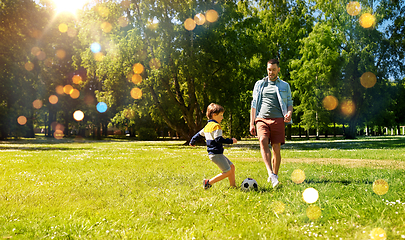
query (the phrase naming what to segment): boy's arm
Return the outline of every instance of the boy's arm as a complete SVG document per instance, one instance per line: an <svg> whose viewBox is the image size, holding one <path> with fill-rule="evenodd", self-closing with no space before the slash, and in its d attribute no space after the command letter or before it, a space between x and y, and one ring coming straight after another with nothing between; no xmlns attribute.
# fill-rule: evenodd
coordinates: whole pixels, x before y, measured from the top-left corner
<svg viewBox="0 0 405 240"><path fill-rule="evenodd" d="M202 128L202 130L195 134L191 139L189 143L190 146L195 146L195 142L199 140L204 137L204 131Z"/></svg>

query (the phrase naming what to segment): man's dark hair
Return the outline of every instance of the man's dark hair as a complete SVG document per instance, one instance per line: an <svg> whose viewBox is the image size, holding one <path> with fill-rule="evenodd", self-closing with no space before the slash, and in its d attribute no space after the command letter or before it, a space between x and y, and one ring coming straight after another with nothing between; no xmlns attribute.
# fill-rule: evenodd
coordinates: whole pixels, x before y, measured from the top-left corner
<svg viewBox="0 0 405 240"><path fill-rule="evenodd" d="M269 59L267 63L270 64L277 64L278 68L279 67L279 63L278 59L270 59L270 61Z"/></svg>

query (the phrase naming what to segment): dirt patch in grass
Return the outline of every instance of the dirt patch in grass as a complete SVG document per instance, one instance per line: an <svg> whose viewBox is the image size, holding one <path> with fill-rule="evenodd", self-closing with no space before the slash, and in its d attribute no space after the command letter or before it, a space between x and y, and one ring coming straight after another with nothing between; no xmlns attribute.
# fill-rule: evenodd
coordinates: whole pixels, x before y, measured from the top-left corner
<svg viewBox="0 0 405 240"><path fill-rule="evenodd" d="M362 167L366 167L378 169L400 169L405 170L405 161L391 160L382 160L360 159L345 159L323 158L301 158L297 159L293 158L282 158L282 163L295 163L318 164L338 164L347 167L357 168ZM243 158L242 161L262 161L261 158Z"/></svg>

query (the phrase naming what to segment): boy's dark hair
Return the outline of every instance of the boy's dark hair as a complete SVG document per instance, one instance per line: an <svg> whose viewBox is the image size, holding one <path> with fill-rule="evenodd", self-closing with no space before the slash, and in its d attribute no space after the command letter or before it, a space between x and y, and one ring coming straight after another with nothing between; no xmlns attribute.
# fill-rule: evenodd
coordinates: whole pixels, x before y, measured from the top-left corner
<svg viewBox="0 0 405 240"><path fill-rule="evenodd" d="M267 63L270 64L277 64L278 68L279 67L279 63L278 59L270 59L270 61L269 59Z"/></svg>
<svg viewBox="0 0 405 240"><path fill-rule="evenodd" d="M212 115L214 114L218 114L225 111L223 107L217 104L213 103L211 103L207 108L206 115L208 119L212 119Z"/></svg>

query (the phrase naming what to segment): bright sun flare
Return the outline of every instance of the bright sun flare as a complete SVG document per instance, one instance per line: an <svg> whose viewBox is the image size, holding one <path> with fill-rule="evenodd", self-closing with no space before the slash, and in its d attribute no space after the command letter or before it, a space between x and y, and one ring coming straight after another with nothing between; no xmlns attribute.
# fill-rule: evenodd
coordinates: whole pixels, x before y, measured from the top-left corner
<svg viewBox="0 0 405 240"><path fill-rule="evenodd" d="M82 7L89 1L81 0L68 0L70 1L64 0L53 0L54 3L56 7L56 9L58 13L63 12L69 12L73 14L76 14L76 11L82 9Z"/></svg>

